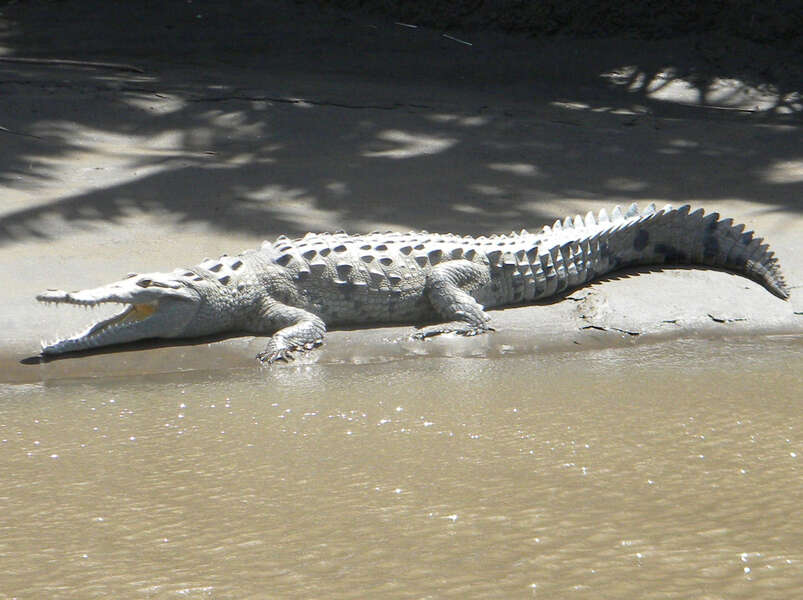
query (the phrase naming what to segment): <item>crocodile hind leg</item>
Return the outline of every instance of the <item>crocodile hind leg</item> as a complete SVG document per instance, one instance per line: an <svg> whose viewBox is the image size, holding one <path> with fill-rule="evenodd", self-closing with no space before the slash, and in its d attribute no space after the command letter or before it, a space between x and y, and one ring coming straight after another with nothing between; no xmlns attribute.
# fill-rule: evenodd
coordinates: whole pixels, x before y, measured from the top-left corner
<svg viewBox="0 0 803 600"><path fill-rule="evenodd" d="M293 359L293 352L310 350L321 344L326 330L325 323L317 316L307 311L275 302L274 301L267 312L266 316L273 325L278 328L269 341L264 351L259 353L256 357L261 361L270 364L279 360L289 361Z"/></svg>
<svg viewBox="0 0 803 600"><path fill-rule="evenodd" d="M487 268L467 260L455 260L435 266L427 276L425 292L434 309L446 322L422 328L411 335L415 339L424 339L442 334L451 333L467 336L472 336L494 330L488 325L490 318L484 311L483 307L468 292L489 284L490 280Z"/></svg>

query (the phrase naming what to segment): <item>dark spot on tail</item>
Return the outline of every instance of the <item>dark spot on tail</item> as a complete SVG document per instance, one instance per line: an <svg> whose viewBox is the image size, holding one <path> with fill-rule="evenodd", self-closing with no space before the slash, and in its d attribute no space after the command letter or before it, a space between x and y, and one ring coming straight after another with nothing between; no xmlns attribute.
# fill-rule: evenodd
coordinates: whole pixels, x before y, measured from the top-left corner
<svg viewBox="0 0 803 600"><path fill-rule="evenodd" d="M642 251L647 245L649 241L649 233L644 229L640 229L636 235L633 242L633 248L638 251Z"/></svg>
<svg viewBox="0 0 803 600"><path fill-rule="evenodd" d="M718 255L719 251L719 242L717 238L712 235L708 235L704 240L704 251L703 256L708 259L710 258L714 258Z"/></svg>
<svg viewBox="0 0 803 600"><path fill-rule="evenodd" d="M718 217L717 213L713 213L708 217L713 219L711 221L706 228L707 233L714 233L717 229L719 224L718 219L712 217Z"/></svg>
<svg viewBox="0 0 803 600"><path fill-rule="evenodd" d="M666 263L684 264L688 262L688 258L687 254L675 247L667 244L660 243L655 245L655 251L665 256Z"/></svg>

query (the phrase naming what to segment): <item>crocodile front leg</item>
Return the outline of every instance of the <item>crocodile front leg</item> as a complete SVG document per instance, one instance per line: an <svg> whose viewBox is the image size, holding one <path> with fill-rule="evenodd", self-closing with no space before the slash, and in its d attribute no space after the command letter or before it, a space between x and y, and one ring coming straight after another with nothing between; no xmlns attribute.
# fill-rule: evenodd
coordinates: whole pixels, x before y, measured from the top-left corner
<svg viewBox="0 0 803 600"><path fill-rule="evenodd" d="M435 266L427 277L425 292L434 310L447 321L440 324L422 328L414 333L412 337L420 340L447 333L454 333L466 336L472 336L494 330L488 325L490 318L484 311L483 307L466 290L474 290L490 283L490 276L486 267L467 260L455 260Z"/></svg>
<svg viewBox="0 0 803 600"><path fill-rule="evenodd" d="M319 317L305 310L274 302L270 306L266 316L277 330L270 339L264 351L259 353L257 357L261 362L271 364L279 360L289 361L294 358L292 353L296 351L308 351L321 344L326 330L326 325Z"/></svg>

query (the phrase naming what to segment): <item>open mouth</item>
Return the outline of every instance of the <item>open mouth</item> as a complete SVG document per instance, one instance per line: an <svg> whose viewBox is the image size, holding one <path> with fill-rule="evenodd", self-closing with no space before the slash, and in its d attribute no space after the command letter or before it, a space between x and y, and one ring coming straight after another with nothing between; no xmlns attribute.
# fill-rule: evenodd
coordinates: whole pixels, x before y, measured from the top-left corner
<svg viewBox="0 0 803 600"><path fill-rule="evenodd" d="M123 311L90 327L84 335L93 335L108 331L110 329L132 324L140 322L148 318L156 312L158 302L152 302L152 303L128 305Z"/></svg>
<svg viewBox="0 0 803 600"><path fill-rule="evenodd" d="M138 335L125 335L131 332L157 312L159 301L155 301L144 303L128 304L119 312L107 318L98 321L79 333L69 337L50 341L42 341L41 354L58 354L66 352L85 350L99 346L117 343L121 343L142 337ZM108 302L94 302L76 301L67 295L61 295L47 292L36 299L44 303L67 304L86 307L97 307Z"/></svg>

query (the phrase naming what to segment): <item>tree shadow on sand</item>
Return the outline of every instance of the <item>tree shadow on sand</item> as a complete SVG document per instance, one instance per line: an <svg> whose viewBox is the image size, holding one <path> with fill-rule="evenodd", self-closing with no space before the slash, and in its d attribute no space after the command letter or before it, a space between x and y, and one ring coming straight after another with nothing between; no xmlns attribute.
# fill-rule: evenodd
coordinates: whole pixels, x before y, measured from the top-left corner
<svg viewBox="0 0 803 600"><path fill-rule="evenodd" d="M42 26L47 14L20 8L0 44L10 56L54 57L60 48L71 47L70 58L140 64L144 73L67 64L0 62L2 97L0 184L17 194L18 201L0 212L0 245L36 238L49 239L143 213L177 224L200 223L222 230L269 236L346 228L355 233L380 228L423 229L471 234L534 227L556 218L543 201L558 201L579 212L595 201L715 202L734 198L762 204L768 210L801 210L800 95L793 85L746 77L727 61L719 71L693 48L670 63L663 59L664 45L635 58L630 45L616 46L597 41L549 43L485 35L470 49L426 30L414 39L390 22L373 25L342 14L318 13L301 27L292 9L271 17L230 11L215 18L229 20L224 36L212 20L155 14L134 6L139 12L133 32L119 27L120 16L101 8L95 17L113 23L92 38L77 15L59 31L58 43L47 42ZM151 47L134 41L154 39L157 18L171 33L169 42ZM569 47L584 48L596 58L559 61ZM196 3L192 10L214 12L214 4Z"/></svg>

